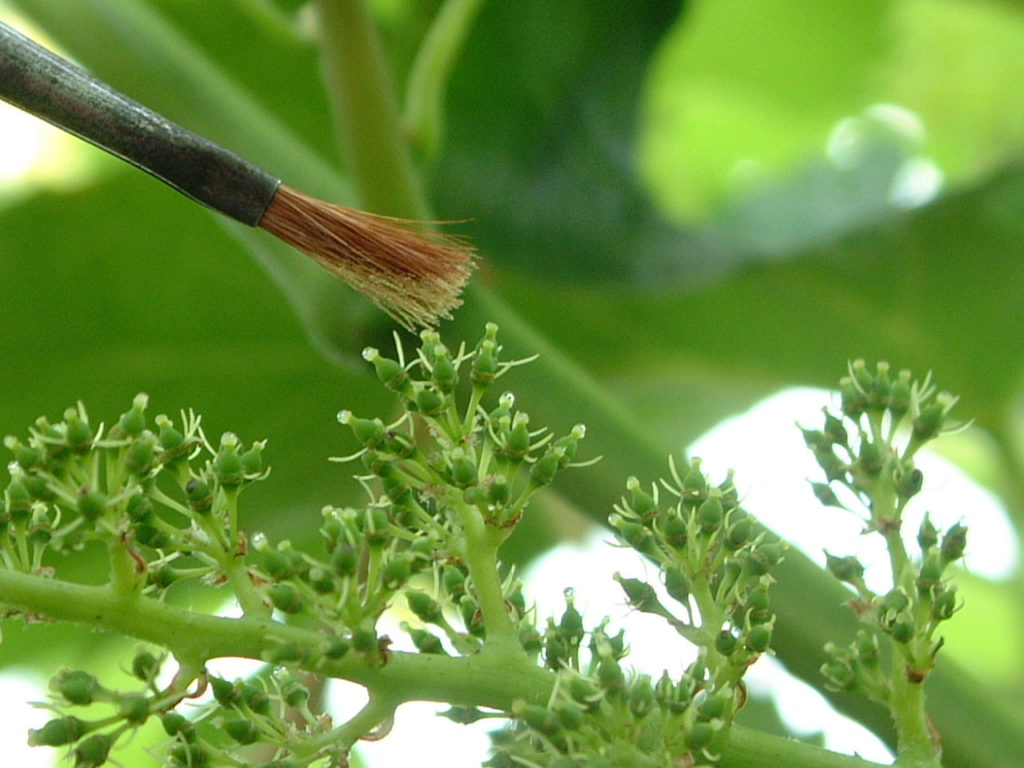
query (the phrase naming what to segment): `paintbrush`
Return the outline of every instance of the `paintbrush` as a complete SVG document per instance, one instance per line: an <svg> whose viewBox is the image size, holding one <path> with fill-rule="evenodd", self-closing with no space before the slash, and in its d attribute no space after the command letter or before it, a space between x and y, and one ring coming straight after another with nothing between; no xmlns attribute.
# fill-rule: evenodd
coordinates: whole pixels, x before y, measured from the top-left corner
<svg viewBox="0 0 1024 768"><path fill-rule="evenodd" d="M259 227L306 254L381 307L405 328L434 324L461 303L458 296L472 269L472 249L461 239L430 231L423 222L391 218L324 202L285 185L278 178L228 150L176 124L111 88L77 65L66 60L0 22L0 98L112 154L163 181L181 193L248 226Z"/></svg>

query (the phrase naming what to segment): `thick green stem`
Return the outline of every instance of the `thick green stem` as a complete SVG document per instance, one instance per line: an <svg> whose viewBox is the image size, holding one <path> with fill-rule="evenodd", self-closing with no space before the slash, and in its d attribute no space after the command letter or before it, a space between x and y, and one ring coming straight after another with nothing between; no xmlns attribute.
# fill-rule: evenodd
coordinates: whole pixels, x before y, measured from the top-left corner
<svg viewBox="0 0 1024 768"><path fill-rule="evenodd" d="M8 608L121 633L171 650L183 663L183 681L191 680L202 663L211 658L238 657L258 659L277 642L291 642L313 650L323 646L322 634L267 619L247 618L231 619L203 614L143 596L128 603L108 587L84 586L0 569L0 602ZM434 701L467 706L484 706L508 712L517 698L539 703L547 701L555 681L555 673L506 654L481 653L465 657L393 652L384 666L368 664L361 655L351 652L340 660L327 661L310 654L302 667L309 671L358 683L383 696L350 730L358 731L391 707L410 700ZM810 745L734 726L721 763L724 768L879 768L876 764L857 758L834 754Z"/></svg>
<svg viewBox="0 0 1024 768"><path fill-rule="evenodd" d="M892 664L891 692L890 705L897 732L898 742L897 765L901 768L941 768L941 764L932 740L925 710L925 697L923 680L915 682L908 678L906 666L901 654L894 652Z"/></svg>
<svg viewBox="0 0 1024 768"><path fill-rule="evenodd" d="M467 566L483 619L488 647L505 649L509 647L519 649L517 633L504 599L498 567L498 549L503 538L498 536L497 532L487 527L477 510L467 506L460 514L463 526L465 541L463 557Z"/></svg>
<svg viewBox="0 0 1024 768"><path fill-rule="evenodd" d="M365 0L318 0L317 4L323 72L334 110L342 149L363 206L375 212L414 219L429 219L430 215L421 179L415 169L401 126L397 100L371 10Z"/></svg>

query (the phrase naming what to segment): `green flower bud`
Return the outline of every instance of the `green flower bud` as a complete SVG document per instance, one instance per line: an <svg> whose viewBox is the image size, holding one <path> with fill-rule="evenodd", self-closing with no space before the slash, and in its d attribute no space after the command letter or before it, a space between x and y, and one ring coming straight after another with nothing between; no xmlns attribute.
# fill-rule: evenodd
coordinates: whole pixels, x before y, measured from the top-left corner
<svg viewBox="0 0 1024 768"><path fill-rule="evenodd" d="M445 394L452 394L458 382L458 375L457 368L447 348L439 344L434 350L434 359L431 376L439 391Z"/></svg>
<svg viewBox="0 0 1024 768"><path fill-rule="evenodd" d="M72 752L75 762L75 768L97 768L106 762L114 740L112 736L105 734L95 734L80 742Z"/></svg>
<svg viewBox="0 0 1024 768"><path fill-rule="evenodd" d="M225 433L221 438L219 450L213 461L212 465L214 476L221 486L228 488L233 488L239 486L244 481L245 471L241 457L238 452L239 446L238 438L232 433Z"/></svg>
<svg viewBox="0 0 1024 768"><path fill-rule="evenodd" d="M189 449L184 436L174 425L168 417L162 415L157 417L156 422L158 429L158 441L165 454L165 462L184 454Z"/></svg>
<svg viewBox="0 0 1024 768"><path fill-rule="evenodd" d="M118 714L131 724L142 724L147 720L150 714L148 698L143 694L136 692L128 692L121 695L118 705Z"/></svg>
<svg viewBox="0 0 1024 768"><path fill-rule="evenodd" d="M941 402L932 402L922 407L918 416L913 423L913 435L915 440L922 442L930 440L938 436L944 424L948 409Z"/></svg>
<svg viewBox="0 0 1024 768"><path fill-rule="evenodd" d="M583 723L585 712L583 708L573 702L567 701L562 701L557 704L555 708L555 714L561 727L566 730L573 731L579 730Z"/></svg>
<svg viewBox="0 0 1024 768"><path fill-rule="evenodd" d="M337 574L343 577L348 577L355 574L359 564L360 558L360 554L359 550L352 546L340 542L332 554L331 562L332 566Z"/></svg>
<svg viewBox="0 0 1024 768"><path fill-rule="evenodd" d="M861 447L858 458L858 464L861 471L870 476L875 476L880 473L883 465L883 456L881 448L874 443L862 439Z"/></svg>
<svg viewBox="0 0 1024 768"><path fill-rule="evenodd" d="M47 501L53 499L55 494L49 487L45 477L38 475L27 475L21 480L33 499Z"/></svg>
<svg viewBox="0 0 1024 768"><path fill-rule="evenodd" d="M922 521L917 536L917 542L922 552L926 552L931 548L937 545L939 540L937 528L932 524L927 513Z"/></svg>
<svg viewBox="0 0 1024 768"><path fill-rule="evenodd" d="M829 484L816 482L810 482L814 494L818 501L824 506L829 507L844 508L844 506L839 500Z"/></svg>
<svg viewBox="0 0 1024 768"><path fill-rule="evenodd" d="M558 448L552 448L534 463L530 471L530 482L532 487L539 488L549 484L553 481L555 475L559 469L564 456L564 449Z"/></svg>
<svg viewBox="0 0 1024 768"><path fill-rule="evenodd" d="M625 684L625 678L621 668L617 661L611 657L601 658L597 668L597 678L599 683L604 690L611 692L621 690Z"/></svg>
<svg viewBox="0 0 1024 768"><path fill-rule="evenodd" d="M652 533L642 525L628 520L618 515L612 515L609 520L611 526L617 533L623 542L627 544L642 554L649 553L657 549L657 543Z"/></svg>
<svg viewBox="0 0 1024 768"><path fill-rule="evenodd" d="M161 723L166 734L172 738L180 735L187 741L193 741L195 734L195 729L194 724L178 712L172 711L161 716ZM219 678L212 678L216 680Z"/></svg>
<svg viewBox="0 0 1024 768"><path fill-rule="evenodd" d="M685 547L689 537L689 531L687 522L676 510L673 510L662 516L661 534L665 543L677 550L681 550Z"/></svg>
<svg viewBox="0 0 1024 768"><path fill-rule="evenodd" d="M334 577L331 572L319 567L313 567L306 573L306 578L311 587L319 594L330 594L336 587Z"/></svg>
<svg viewBox="0 0 1024 768"><path fill-rule="evenodd" d="M146 429L146 419L144 411L148 404L148 396L141 393L134 398L132 408L120 416L118 426L123 434L130 437L134 437L141 434Z"/></svg>
<svg viewBox="0 0 1024 768"><path fill-rule="evenodd" d="M727 657L731 655L735 651L738 646L738 639L728 630L722 630L718 635L715 640L714 646L717 652Z"/></svg>
<svg viewBox="0 0 1024 768"><path fill-rule="evenodd" d="M641 675L631 687L629 693L629 699L628 703L631 711L635 717L641 718L647 715L656 705L655 692L650 677L646 675Z"/></svg>
<svg viewBox="0 0 1024 768"><path fill-rule="evenodd" d="M772 626L768 623L763 623L753 626L747 633L745 639L745 647L750 651L754 653L763 653L767 651L770 645L772 634Z"/></svg>
<svg viewBox="0 0 1024 768"><path fill-rule="evenodd" d="M451 474L452 482L458 487L465 488L476 483L477 479L477 467L474 461L460 449L456 449L452 451L451 464Z"/></svg>
<svg viewBox="0 0 1024 768"><path fill-rule="evenodd" d="M905 503L916 494L920 492L923 486L924 476L922 471L912 467L907 470L899 472L895 479L895 484L897 493L901 502Z"/></svg>
<svg viewBox="0 0 1024 768"><path fill-rule="evenodd" d="M349 650L352 645L346 639L336 636L332 636L328 640L323 652L324 656L329 659L336 660L343 658Z"/></svg>
<svg viewBox="0 0 1024 768"><path fill-rule="evenodd" d="M921 564L917 580L917 586L922 593L926 593L933 587L940 583L946 563L943 562L940 552L933 550L928 552Z"/></svg>
<svg viewBox="0 0 1024 768"><path fill-rule="evenodd" d="M186 496L189 506L198 513L204 513L208 511L212 508L213 500L213 495L206 480L200 477L196 477L189 480L185 487Z"/></svg>
<svg viewBox="0 0 1024 768"><path fill-rule="evenodd" d="M708 481L700 469L701 461L698 457L690 460L690 464L682 480L682 490L685 496L694 500L701 498L707 492L708 486Z"/></svg>
<svg viewBox="0 0 1024 768"><path fill-rule="evenodd" d="M567 597L567 606L559 621L559 628L563 635L573 643L578 643L584 635L583 617L575 607L572 599Z"/></svg>
<svg viewBox="0 0 1024 768"><path fill-rule="evenodd" d="M583 677L573 677L570 682L569 687L569 693L573 700L580 703L588 706L594 704L601 696L600 691L587 679Z"/></svg>
<svg viewBox="0 0 1024 768"><path fill-rule="evenodd" d="M268 589L268 595L274 607L283 612L289 614L296 614L302 611L305 606L305 602L299 591L291 583L274 583Z"/></svg>
<svg viewBox="0 0 1024 768"><path fill-rule="evenodd" d="M822 435L830 444L837 444L846 447L849 439L847 431L842 420L832 414L828 410L824 410L824 423Z"/></svg>
<svg viewBox="0 0 1024 768"><path fill-rule="evenodd" d="M418 618L427 623L436 623L442 620L443 614L440 605L429 595L424 592L413 590L406 590L405 597L410 609Z"/></svg>
<svg viewBox="0 0 1024 768"><path fill-rule="evenodd" d="M955 586L951 586L940 591L935 595L931 610L932 618L937 621L942 621L950 619L957 610L957 595Z"/></svg>
<svg viewBox="0 0 1024 768"><path fill-rule="evenodd" d="M903 416L909 409L913 391L912 375L910 371L901 369L890 387L887 403L889 410L897 417Z"/></svg>
<svg viewBox="0 0 1024 768"><path fill-rule="evenodd" d="M963 557L966 548L967 532L967 527L957 522L949 529L943 537L941 545L941 555L944 562L948 564L956 561Z"/></svg>
<svg viewBox="0 0 1024 768"><path fill-rule="evenodd" d="M93 431L88 422L79 417L76 413L67 417L66 422L66 439L72 450L77 453L83 453L90 449L94 435Z"/></svg>
<svg viewBox="0 0 1024 768"><path fill-rule="evenodd" d="M899 614L889 627L889 632L895 641L902 644L907 643L913 638L916 630L913 618L908 614Z"/></svg>
<svg viewBox="0 0 1024 768"><path fill-rule="evenodd" d="M667 592L672 598L685 605L687 604L691 589L690 580L682 570L675 566L671 566L665 569L663 578Z"/></svg>
<svg viewBox="0 0 1024 768"><path fill-rule="evenodd" d="M468 574L461 568L457 566L448 564L443 567L442 574L442 584L446 593L456 599L465 593L465 582Z"/></svg>
<svg viewBox="0 0 1024 768"><path fill-rule="evenodd" d="M530 728L538 732L549 735L557 732L560 728L560 724L556 715L544 706L517 701L513 705L512 711L514 715L525 722Z"/></svg>
<svg viewBox="0 0 1024 768"><path fill-rule="evenodd" d="M543 650L543 639L537 629L533 626L526 623L520 624L519 635L519 641L524 651L528 654L532 656L539 653Z"/></svg>
<svg viewBox="0 0 1024 768"><path fill-rule="evenodd" d="M838 660L832 660L822 665L821 672L830 687L835 690L846 691L853 691L857 686L857 675L854 669L850 666Z"/></svg>
<svg viewBox="0 0 1024 768"><path fill-rule="evenodd" d="M215 699L219 704L225 707L231 706L238 698L240 694L240 687L236 684L212 675L209 679L211 689Z"/></svg>
<svg viewBox="0 0 1024 768"><path fill-rule="evenodd" d="M710 744L715 732L713 727L710 723L704 722L696 722L692 726L687 736L686 741L688 745L691 749L700 749Z"/></svg>
<svg viewBox="0 0 1024 768"><path fill-rule="evenodd" d="M151 432L145 431L134 440L129 446L124 459L125 467L136 476L146 475L156 464L156 455L157 441L155 436Z"/></svg>
<svg viewBox="0 0 1024 768"><path fill-rule="evenodd" d="M386 433L386 427L379 418L369 419L364 419L357 417L349 410L341 410L337 416L339 423L349 427L357 440L363 447L370 449L376 448L384 438Z"/></svg>
<svg viewBox="0 0 1024 768"><path fill-rule="evenodd" d="M860 661L866 666L870 668L875 668L879 665L880 659L880 650L878 640L875 634L859 629L855 643L856 654Z"/></svg>
<svg viewBox="0 0 1024 768"><path fill-rule="evenodd" d="M78 511L85 520L94 521L100 517L106 509L107 501L107 495L99 491L90 491L84 490L79 496L77 505Z"/></svg>
<svg viewBox="0 0 1024 768"><path fill-rule="evenodd" d="M731 690L721 690L704 697L697 706L699 717L704 720L710 720L727 717L731 715L733 703L733 694Z"/></svg>
<svg viewBox="0 0 1024 768"><path fill-rule="evenodd" d="M168 535L146 522L139 522L134 528L136 542L154 549L161 549L167 547L171 541Z"/></svg>
<svg viewBox="0 0 1024 768"><path fill-rule="evenodd" d="M61 746L75 742L85 733L85 723L78 718L70 716L49 720L42 728L29 730L28 741L29 746Z"/></svg>
<svg viewBox="0 0 1024 768"><path fill-rule="evenodd" d="M415 401L415 409L427 416L434 416L440 413L443 409L447 398L431 387L423 387L416 392Z"/></svg>
<svg viewBox="0 0 1024 768"><path fill-rule="evenodd" d="M352 647L358 652L364 654L377 651L378 647L378 639L376 631L372 626L360 626L352 630Z"/></svg>
<svg viewBox="0 0 1024 768"><path fill-rule="evenodd" d="M143 681L149 681L153 679L159 671L160 665L160 661L151 653L145 650L141 650L136 653L133 659L131 668L133 676Z"/></svg>
<svg viewBox="0 0 1024 768"><path fill-rule="evenodd" d="M270 710L271 699L265 690L258 685L252 682L241 682L239 697L242 705L246 706L252 711L257 714L267 714Z"/></svg>
<svg viewBox="0 0 1024 768"><path fill-rule="evenodd" d="M530 416L523 412L518 412L511 418L511 425L508 429L505 444L505 452L509 455L515 457L523 457L529 451L531 440L528 425Z"/></svg>
<svg viewBox="0 0 1024 768"><path fill-rule="evenodd" d="M406 583L412 574L412 564L410 558L403 556L397 556L387 562L382 570L382 581L385 587L392 590L397 589Z"/></svg>
<svg viewBox="0 0 1024 768"><path fill-rule="evenodd" d="M410 385L408 373L399 362L382 356L377 349L368 346L362 353L363 358L374 366L377 376L387 389L394 392L407 393Z"/></svg>
<svg viewBox="0 0 1024 768"><path fill-rule="evenodd" d="M722 523L724 516L724 511L720 500L717 496L712 495L698 507L697 514L697 521L700 527L701 532L707 535L711 534L718 530Z"/></svg>
<svg viewBox="0 0 1024 768"><path fill-rule="evenodd" d="M630 476L626 482L626 486L631 495L631 499L630 510L636 514L641 520L647 520L653 517L657 511L657 502L654 497L643 489L636 477Z"/></svg>
<svg viewBox="0 0 1024 768"><path fill-rule="evenodd" d="M904 592L898 589L893 589L881 598L879 605L879 610L882 615L899 613L907 609L910 604L910 599Z"/></svg>
<svg viewBox="0 0 1024 768"><path fill-rule="evenodd" d="M856 557L852 556L837 557L831 554L826 551L826 568L834 577L841 581L849 583L855 586L863 582L864 567Z"/></svg>
<svg viewBox="0 0 1024 768"><path fill-rule="evenodd" d="M51 688L54 690L70 704L79 705L91 704L99 693L103 691L96 678L85 671L65 669L59 672L51 681Z"/></svg>
<svg viewBox="0 0 1024 768"><path fill-rule="evenodd" d="M39 450L31 446L19 443L14 444L12 449L14 454L16 463L27 472L37 468L43 463L43 453Z"/></svg>
<svg viewBox="0 0 1024 768"><path fill-rule="evenodd" d="M241 718L234 718L224 722L223 726L224 730L233 740L242 745L249 745L259 740L260 732L256 725L252 721Z"/></svg>
<svg viewBox="0 0 1024 768"><path fill-rule="evenodd" d="M638 579L622 577L619 573L612 576L621 586L631 607L641 611L664 616L667 612L660 602L653 587Z"/></svg>
<svg viewBox="0 0 1024 768"><path fill-rule="evenodd" d="M431 655L440 655L447 656L448 654L439 638L432 633L426 630L418 628L408 628L407 631L417 650L421 653Z"/></svg>
<svg viewBox="0 0 1024 768"><path fill-rule="evenodd" d="M295 707L309 700L310 696L310 690L299 678L293 677L286 677L280 684L281 693L285 702L288 706Z"/></svg>
<svg viewBox="0 0 1024 768"><path fill-rule="evenodd" d="M198 745L189 743L190 744L178 744L172 747L169 751L169 756L173 765L180 766L187 768L200 768L208 762L209 758L209 753L204 749Z"/></svg>
<svg viewBox="0 0 1024 768"><path fill-rule="evenodd" d="M10 481L5 492L5 508L13 521L19 521L27 519L31 511L32 497L24 481L19 478L15 478Z"/></svg>
<svg viewBox="0 0 1024 768"><path fill-rule="evenodd" d="M484 339L478 346L472 362L471 375L471 380L478 385L488 386L496 380L499 370L497 343L490 339Z"/></svg>

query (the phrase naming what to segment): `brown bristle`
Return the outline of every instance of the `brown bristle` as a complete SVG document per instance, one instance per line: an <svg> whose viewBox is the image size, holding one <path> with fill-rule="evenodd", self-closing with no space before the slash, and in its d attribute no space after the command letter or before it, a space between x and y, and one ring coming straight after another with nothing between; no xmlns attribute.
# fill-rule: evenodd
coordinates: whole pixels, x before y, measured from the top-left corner
<svg viewBox="0 0 1024 768"><path fill-rule="evenodd" d="M462 303L458 296L472 269L473 249L459 239L432 232L416 230L417 222L381 216L324 202L281 184L258 226L309 255L324 267L381 307L406 328L434 325Z"/></svg>

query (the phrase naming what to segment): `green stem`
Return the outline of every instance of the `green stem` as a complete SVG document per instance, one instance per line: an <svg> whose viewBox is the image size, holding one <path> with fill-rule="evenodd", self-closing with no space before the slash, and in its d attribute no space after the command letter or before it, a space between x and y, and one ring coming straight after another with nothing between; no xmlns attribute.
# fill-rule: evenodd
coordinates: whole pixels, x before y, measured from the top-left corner
<svg viewBox="0 0 1024 768"><path fill-rule="evenodd" d="M440 148L443 131L443 109L446 87L451 71L475 18L483 4L483 0L447 0L437 15L420 46L410 72L406 90L404 119L406 129L411 141L424 156L433 156Z"/></svg>
<svg viewBox="0 0 1024 768"><path fill-rule="evenodd" d="M141 585L140 574L136 566L136 562L129 552L127 545L120 537L115 535L108 543L108 559L110 570L110 588L123 597L135 595Z"/></svg>
<svg viewBox="0 0 1024 768"><path fill-rule="evenodd" d="M498 564L498 548L505 537L486 525L476 508L464 505L459 514L465 540L463 558L468 569L474 591L483 619L486 636L486 648L513 648L522 655L515 626L507 608L501 585Z"/></svg>
<svg viewBox="0 0 1024 768"><path fill-rule="evenodd" d="M779 737L733 724L728 747L723 752L719 768L798 768L880 768L880 764L868 761L856 756L838 754L804 742Z"/></svg>
<svg viewBox="0 0 1024 768"><path fill-rule="evenodd" d="M390 697L381 696L370 690L370 698L364 708L344 724L322 739L324 743L338 743L346 748L350 748L360 739L391 720L398 703Z"/></svg>
<svg viewBox="0 0 1024 768"><path fill-rule="evenodd" d="M902 768L941 768L941 764L933 744L925 710L925 698L923 681L914 682L908 679L906 663L899 649L894 649L891 674L891 689L890 706L897 732L898 749L896 765Z"/></svg>
<svg viewBox="0 0 1024 768"><path fill-rule="evenodd" d="M421 180L414 166L401 126L396 98L371 10L365 0L319 0L316 4L324 75L333 107L342 149L363 206L376 212L414 219L429 219L430 215Z"/></svg>
<svg viewBox="0 0 1024 768"><path fill-rule="evenodd" d="M262 658L263 651L282 639L314 650L324 642L321 633L268 620L246 617L235 619L206 615L144 596L127 604L110 587L93 587L0 570L0 603L10 608L116 632L170 649L183 664L182 680L191 680L204 660L221 657ZM480 653L465 657L393 652L384 666L369 666L360 654L350 654L337 661L317 660L314 653L302 666L307 671L356 682L373 691L388 691L387 696L347 726L354 732L379 716L385 709L410 700L434 701L467 706L482 706L508 712L517 698L539 703L547 701L555 681L555 673L508 654ZM810 745L733 725L729 744L725 747L721 768L880 768L877 764L854 757L835 754Z"/></svg>

